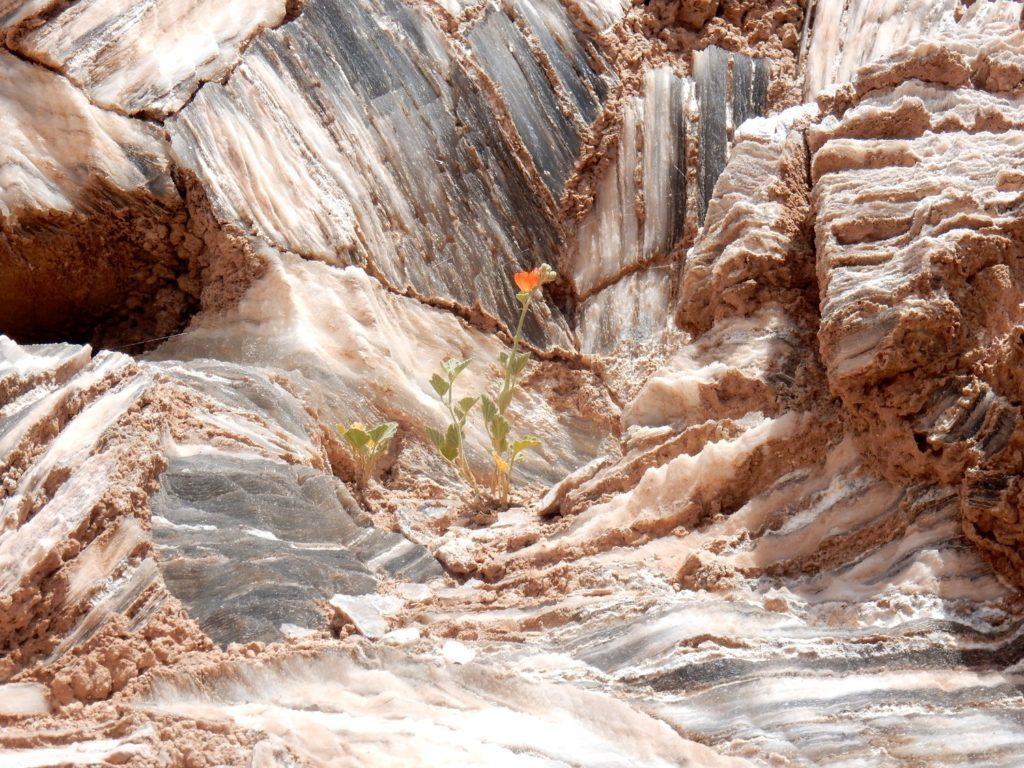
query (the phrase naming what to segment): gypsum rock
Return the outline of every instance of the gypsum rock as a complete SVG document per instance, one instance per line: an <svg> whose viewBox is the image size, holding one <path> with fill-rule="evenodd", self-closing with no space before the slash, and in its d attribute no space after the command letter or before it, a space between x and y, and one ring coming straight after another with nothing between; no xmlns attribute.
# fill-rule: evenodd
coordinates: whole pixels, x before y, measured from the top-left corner
<svg viewBox="0 0 1024 768"><path fill-rule="evenodd" d="M814 335L812 330L777 308L767 306L746 317L724 318L703 334L671 355L662 367L646 379L636 396L623 409L623 424L627 427L692 426L707 421L740 417L755 409L772 414L778 413L807 397L807 391L822 384L814 362L808 359L808 350L813 349Z"/></svg>
<svg viewBox="0 0 1024 768"><path fill-rule="evenodd" d="M214 361L154 362L153 367L205 396L233 415L228 419L215 410L209 414L207 425L258 449L258 453L211 447L191 440L173 447L152 500L153 543L168 590L179 598L206 634L217 643L273 641L289 631L326 629L325 616L318 603L339 594L372 594L383 580L424 581L442 575L437 561L402 535L376 528L342 484L317 466L323 463L317 432L302 403L258 368Z"/></svg>
<svg viewBox="0 0 1024 768"><path fill-rule="evenodd" d="M1008 403L983 416L1004 397L1020 397L1005 373L1012 350L1005 347L1007 302L1013 301L1019 194L1005 182L1020 172L1019 99L993 97L971 90L948 91L912 84L882 93L809 134L817 150L812 160L819 282L822 300L821 350L833 390L877 438L870 448L885 458L894 473L956 481L969 466L1002 449L1014 427L1004 429L999 408L1011 417ZM982 400L974 417L965 401L961 405L968 428L952 434L942 424L954 416L941 415L975 388ZM980 391L995 386L994 400Z"/></svg>
<svg viewBox="0 0 1024 768"><path fill-rule="evenodd" d="M975 3L964 11L958 22L955 14L946 16L935 33L923 42L896 51L891 58L862 68L854 84L856 93L863 95L869 90L894 85L911 77L952 87L960 87L969 81L977 88L994 92L1012 91L1021 82L1024 63L1018 42L1024 14L1019 0L990 0L984 3Z"/></svg>
<svg viewBox="0 0 1024 768"><path fill-rule="evenodd" d="M675 265L664 264L628 274L584 301L577 309L576 331L581 351L585 354L610 356L622 347L623 342L640 343L657 342L669 332Z"/></svg>
<svg viewBox="0 0 1024 768"><path fill-rule="evenodd" d="M813 288L813 255L806 221L809 215L807 159L803 130L814 114L802 106L772 118L747 121L738 133L726 171L718 179L706 222L686 259L680 290L677 321L685 327L704 332L720 318L745 315L776 302L796 313L813 311L803 306Z"/></svg>
<svg viewBox="0 0 1024 768"><path fill-rule="evenodd" d="M136 705L140 711L186 716L194 712L221 712L229 718L243 716L249 724L279 736L306 761L339 767L378 764L413 766L440 762L476 765L530 766L540 764L587 764L596 759L607 766L741 768L750 764L745 760L720 756L706 747L679 736L666 725L606 695L565 685L509 679L483 664L439 663L364 642L349 648L320 653L309 659L288 656L271 663L236 663L205 674L202 687L189 678L166 679ZM406 695L381 697L381 690L404 690Z"/></svg>
<svg viewBox="0 0 1024 768"><path fill-rule="evenodd" d="M832 389L841 396L866 447L891 478L918 477L963 484L960 494L965 533L1007 578L1020 584L1020 535L1011 478L1021 471L1017 323L1021 208L1019 154L1022 96L1011 89L1024 81L1024 61L1012 53L1022 45L1019 5L993 2L964 14L962 36L950 34L896 53L891 60L865 68L851 90L852 105L809 131L818 222L819 282L822 289L822 351Z"/></svg>
<svg viewBox="0 0 1024 768"><path fill-rule="evenodd" d="M764 488L778 476L807 461L822 447L821 429L809 414L788 412L776 418L767 418L760 414L752 414L739 421L739 434L723 436L721 440L710 440L694 453L683 452L659 466L648 468L633 487L615 494L606 501L591 506L565 523L561 530L551 532L542 541L498 559L504 568L540 565L591 556L610 548L628 546L635 547L673 532L690 530L702 523L710 509L735 507L738 501Z"/></svg>
<svg viewBox="0 0 1024 768"><path fill-rule="evenodd" d="M123 355L107 352L90 359L88 347L21 347L0 336L0 368L5 385L0 417L3 492L0 496L0 648L4 649L0 672L4 680L34 662L45 664L55 700L104 698L157 661L138 650L149 639L165 638L160 651L162 661L203 644L197 631L179 617L180 607L163 588L143 530L146 498L162 465L154 445L160 436L136 425L122 432L123 424L134 422L153 389L153 375ZM104 669L79 670L73 653L98 644L109 647ZM94 683L75 682L74 674L83 674Z"/></svg>
<svg viewBox="0 0 1024 768"><path fill-rule="evenodd" d="M38 683L9 683L0 685L0 695L3 702L0 706L0 713L7 717L27 715L49 714L50 708L47 687Z"/></svg>
<svg viewBox="0 0 1024 768"><path fill-rule="evenodd" d="M295 630L326 630L328 626L319 603L339 594L363 595L375 592L384 580L423 581L442 575L437 561L400 534L375 528L341 482L323 471L322 440L303 403L259 368L212 361L193 361L186 365L174 360L152 363L153 368L174 378L218 404L203 421L210 428L251 449L205 444L200 433L176 444L169 452L167 469L161 474L159 490L152 497L153 543L166 584L210 638L219 643L270 641Z"/></svg>
<svg viewBox="0 0 1024 768"><path fill-rule="evenodd" d="M622 18L631 5L627 0L582 0L564 8L551 4L539 5L534 8L546 8L545 13L551 13L561 17L567 12L572 14L574 19L587 29L600 33L605 33ZM472 16L474 9L479 10L480 6L477 0L438 0L438 5L454 18L463 19Z"/></svg>
<svg viewBox="0 0 1024 768"><path fill-rule="evenodd" d="M604 757L569 750L605 737L609 721L629 726L617 743L632 745L651 723L634 712L653 713L674 731L692 735L730 757L803 766L865 764L1016 765L1021 742L1018 662L1022 619L1018 604L959 533L957 489L883 479L858 441L843 438L846 415L832 403L821 378L800 380L792 372L815 367L815 317L807 317L803 282L789 246L747 274L769 287L764 306L715 304L713 287L696 319L707 328L654 378L689 406L681 413L640 387L653 426L631 425L621 460L601 448L574 479L580 493L566 493L566 519L540 522L528 510L510 509L489 525L415 526L421 544L486 579L426 591L397 617L416 654L437 656L438 637L461 636L465 668L452 664L424 683L434 661L368 652L318 655L311 681L280 660L312 665L308 648L245 649L262 657L228 667L212 654L205 670L185 661L165 697L131 716L160 723L160 735L118 732L108 740L125 745L113 758L157 762L176 746L175 724L199 732L208 718L237 745L226 764L289 759L265 730L276 729L303 751L323 742L333 757L354 743L333 688L320 698L313 684L352 678L370 666L369 696L348 699L376 727L382 710L417 726L416 739L403 738L390 719L368 749L384 743L388 761L402 748L418 749L441 721L460 737L486 680L522 693L528 707L558 699L528 721L509 760L531 760L539 753L587 762ZM264 300L199 318L198 329L231 326L206 349L202 335L180 337L194 345L180 361L140 366L177 379L191 419L172 422L170 458L256 455L263 461L325 469L330 448L316 432L328 432L336 415L368 416L365 404L388 396L352 397L355 387L339 386L337 357L350 363L368 348L362 378L392 340L391 325L370 333L371 318L403 316L358 296L393 298L376 286L361 292L340 286L374 284L355 269L329 280L336 268L267 255L264 277L253 284ZM48 720L0 734L3 760L65 759L67 748L40 755L41 744L77 738L86 754L104 760L115 748L76 726L54 737ZM958 436L977 412L991 411L995 389L974 384L967 418L956 417L956 392L938 389L921 416L936 425L928 434ZM728 248L732 238L710 228L705 243L719 242L725 259L702 258L711 279L725 279L744 263ZM416 305L423 314L403 345L413 359L445 314ZM0 386L19 393L48 378L42 363L25 363L26 377L0 374ZM582 739L566 740L568 726L605 709L608 693L621 703ZM416 512L429 519L442 500L402 499L395 514L402 528ZM976 69L980 82L1010 82L1014 69L988 59ZM908 78L882 66L865 86L861 99ZM506 739L523 708L502 698L502 728L479 731ZM74 715L110 734L108 703ZM458 758L489 765L474 728ZM447 694L469 703L452 722L434 704ZM1001 493L997 478L989 476L970 498L980 503ZM974 125L980 110L959 105L947 116ZM64 667L54 688L73 699L75 681ZM291 679L303 690L284 707L278 695ZM53 366L69 368L75 353L56 347ZM94 645L66 654L87 663L100 656ZM561 725L551 743L536 744L551 719ZM440 328L443 344L452 344L466 329ZM294 359L285 345L295 334L302 339ZM780 167L755 163L771 182ZM581 687L602 691L579 706ZM496 698L488 693L485 712L494 717ZM1000 364L1000 387L1014 366ZM199 356L249 361L235 366ZM908 53L902 72L920 64ZM501 347L480 341L488 357ZM314 375L330 359L330 375ZM385 387L397 369L385 366ZM118 433L140 428L119 422Z"/></svg>
<svg viewBox="0 0 1024 768"><path fill-rule="evenodd" d="M510 636L526 641L516 663L529 664L530 654L559 654L592 666L624 696L680 728L692 726L728 751L766 759L783 755L795 765L883 764L888 753L909 760L924 753L937 764L956 764L966 759L1011 766L1021 733L1013 720L1020 707L1012 667L1020 641L1021 613L1004 602L1009 594L960 534L956 493L952 489L895 486L866 469L854 440L825 450L825 434L803 428L793 412L769 421L758 414L692 426L680 431L636 433L637 450L587 476L561 505L572 521L537 531L514 526L516 541L537 543L501 556L501 543L467 532L480 551L467 553L482 573L494 572L487 558L501 560L504 579L484 587L473 583L442 595L423 620L497 639ZM758 315L722 318L698 340L706 360L745 365L750 381L761 378L760 390L731 402L732 378L706 381L703 402L754 408L767 401L783 402L787 380L765 375L778 354L750 355L742 343L767 323ZM517 602L514 613L483 609L497 596L538 583L567 583L564 595L553 589ZM782 439L784 425L793 430L796 443L776 443L760 454L766 428ZM878 714L877 701L904 713L895 720ZM814 351L805 341L787 355L798 359ZM673 575L685 588L675 593L660 579ZM996 727L1007 739L986 740L985 733ZM777 323L797 324L776 306ZM570 571L564 562L584 555ZM967 741L948 740L951 731Z"/></svg>
<svg viewBox="0 0 1024 768"><path fill-rule="evenodd" d="M627 99L616 158L600 178L593 205L579 225L571 275L577 292L586 298L577 311L576 329L583 353L608 355L621 342L645 343L660 338L667 323L668 308L675 292L676 271L671 264L658 265L629 276L627 271L663 260L681 244L691 200L687 187L687 122L691 104L698 105L699 143L696 176L709 195L724 167L730 132L766 108L768 72L765 60L729 54L714 46L696 55L697 101L691 97L692 81L675 76L667 66L645 72L643 95ZM707 209L703 191L695 198L700 216ZM732 62L731 89L726 86L730 57Z"/></svg>
<svg viewBox="0 0 1024 768"><path fill-rule="evenodd" d="M598 116L607 92L607 85L599 74L603 61L598 51L575 32L568 14L556 3L522 0L499 7L487 4L480 19L471 23L466 34L467 43L482 69L494 84L543 182L557 200L573 168L581 146L582 134ZM552 84L550 70L556 82Z"/></svg>
<svg viewBox="0 0 1024 768"><path fill-rule="evenodd" d="M156 615L186 609L206 635L221 643L279 639L284 627L328 628L317 603L339 593L372 593L383 579L430 579L442 573L435 560L399 534L373 529L337 480L323 471L323 450L301 403L258 371L222 364L195 365L183 374L173 363L137 364L117 353L100 353L90 361L87 347L46 356L3 339L5 364L21 391L4 405L1 431L5 486L13 489L3 500L3 533L0 539L0 615L9 663L25 666L42 652L48 665L59 664L110 628L139 636Z"/></svg>
<svg viewBox="0 0 1024 768"><path fill-rule="evenodd" d="M8 31L27 19L31 19L35 15L43 13L53 6L53 0L3 0L0 4L0 34L6 35Z"/></svg>
<svg viewBox="0 0 1024 768"><path fill-rule="evenodd" d="M534 544L495 559L502 569L591 557L609 547L637 547L675 531L689 531L718 509L729 509L819 453L827 443L827 428L819 417L831 418L819 395L799 391L807 387L819 393L824 379L811 351L815 326L806 319L807 300L772 301L770 288L764 306L749 317L722 312L709 331L668 359L663 369L652 374L623 412L623 423L636 438L635 447L563 493L558 510L576 516ZM740 143L711 208L723 212L745 201L736 191L746 178L758 178L760 188L775 189L776 205L766 207L769 217L794 222L779 235L759 240L748 231L766 227L759 218L737 216L735 226L709 230L706 254L695 261L693 286L714 278L731 280L730 270L749 269L760 285L773 286L775 295L802 297L809 289L807 232L802 224L808 208L803 143L793 135L800 111L752 125L748 149ZM746 258L754 249L738 247L743 242L769 247L765 259ZM704 314L695 300L696 317ZM656 429L668 425L668 433Z"/></svg>
<svg viewBox="0 0 1024 768"><path fill-rule="evenodd" d="M154 729L144 727L127 735L111 738L91 738L85 735L82 739L69 743L51 744L20 749L0 749L0 758L13 765L42 765L109 764L128 759L136 759L153 763L165 757L160 748L160 740ZM283 762L279 768L292 768Z"/></svg>
<svg viewBox="0 0 1024 768"><path fill-rule="evenodd" d="M596 29L602 32L606 32L623 17L630 7L630 3L625 0L581 0L573 5L582 13Z"/></svg>
<svg viewBox="0 0 1024 768"><path fill-rule="evenodd" d="M784 358L813 369L805 316L789 316L779 304L749 316L725 315L693 343L707 364L720 360L721 373L703 377L691 419L706 415L719 420L683 428L634 429L635 448L616 463L588 472L565 494L562 511L575 517L539 530L515 526L515 540L526 544L505 556L500 542L466 532L479 551L466 553L482 574L493 572L496 559L504 578L485 587L473 582L436 598L424 620L498 639L510 636L525 641L515 663L530 664L530 654L558 654L593 667L623 695L679 728L692 727L730 752L802 765L884 764L890 754L907 761L923 754L940 766L971 760L1011 766L1022 733L1014 721L1020 705L1014 680L1023 615L1004 601L1012 593L994 577L961 533L954 489L892 484L867 469L853 439L827 449L828 437L792 411L770 420L756 413L733 419L723 417L771 404L783 408L794 377L769 375L779 356L771 325L800 329ZM791 264L799 249L788 248L761 277L768 285L800 287ZM495 595L524 590L514 612L486 611ZM625 414L659 412L651 387L626 408ZM677 361L652 378L670 393ZM738 397L731 366L755 387ZM801 406L828 415L826 404L804 396ZM531 599L533 584L566 583ZM801 382L826 398L821 376ZM877 703L902 712L897 719L878 714ZM675 593L661 578L677 578L685 589ZM680 375L680 397L697 382ZM657 423L676 422L668 411ZM1007 738L987 739L993 728Z"/></svg>
<svg viewBox="0 0 1024 768"><path fill-rule="evenodd" d="M95 108L80 92L61 77L0 50L0 131L5 137L0 153L0 291L5 297L0 308L0 330L26 342L55 339L86 340L98 333L123 341L164 335L181 327L193 308L194 298L180 287L179 278L188 273L190 257L184 248L186 217L183 202L171 178L167 144L158 128Z"/></svg>
<svg viewBox="0 0 1024 768"><path fill-rule="evenodd" d="M665 601L666 607L641 616L623 634L621 626L602 643L594 643L595 632L576 643L585 658L628 685L650 685L659 695L650 709L678 727L687 722L716 743L752 746L762 754L784 755L796 765L840 765L852 759L868 765L885 764L888 755L906 762L925 754L935 764L954 764L963 760L1009 765L1020 733L1011 713L1020 710L1013 689L1015 649L1020 641L1020 619L998 607L1005 591L958 536L955 507L949 494L903 503L893 500L893 489L820 469L811 469L812 483L833 482L819 497L787 478L765 505L755 501L726 520L732 535L704 539L712 551L722 546L750 551L747 567L754 573L789 571L787 576L744 580L730 588L731 556L698 555L692 583L718 591L718 600L704 598L705 592L684 592ZM787 521L777 536L755 518L774 509ZM1004 727L1007 739L986 739L984 730ZM983 604L1000 617L990 624L976 610ZM897 719L880 716L878 706L901 711ZM787 504L804 498L812 502L795 510ZM697 624L687 619L699 611L709 613ZM658 557L653 547L641 556L650 561Z"/></svg>
<svg viewBox="0 0 1024 768"><path fill-rule="evenodd" d="M635 548L610 548L594 553L569 571L561 561L526 571L512 571L496 584L473 582L444 592L425 605L421 621L453 631L475 632L497 644L503 637L519 640L501 650L503 664L541 668L550 676L586 674L680 729L687 725L728 752L763 762L780 755L797 766L844 765L851 759L882 766L891 754L905 761L926 753L937 766L970 760L1010 766L1023 733L1016 721L1021 706L1015 683L1023 614L1006 599L1013 593L998 581L960 532L955 490L892 485L864 468L854 441L847 441L787 473L725 515L713 516L693 530L653 539ZM523 588L514 610L493 610L494 601ZM563 590L527 591L530 584L563 582ZM684 589L675 592L663 579L672 574ZM518 527L518 537L544 535ZM732 489L729 476L719 475L724 489ZM999 739L984 736L998 727ZM701 482L716 482L709 472Z"/></svg>
<svg viewBox="0 0 1024 768"><path fill-rule="evenodd" d="M586 297L620 277L625 271L669 253L683 235L687 208L686 135L693 81L679 77L667 65L644 72L643 92L626 98L616 156L599 179L592 206L578 226L570 273L577 295Z"/></svg>
<svg viewBox="0 0 1024 768"><path fill-rule="evenodd" d="M253 367L282 378L327 425L397 420L404 435L426 442L423 426L444 427L446 414L429 385L429 376L449 356L474 361L458 381L458 396L495 389L501 378L495 363L505 346L495 337L473 329L451 314L391 293L358 267L339 269L266 250L268 273L254 284L238 305L227 312L198 317L187 332L165 343L150 359L177 361L186 368L207 357ZM509 409L513 424L526 424L545 443L541 449L523 457L520 467L524 480L551 483L610 449L617 412L591 374L552 363L534 363L522 380L522 392ZM467 427L467 447L471 461L482 473L491 466L489 442L478 419L473 418ZM442 479L448 472L440 464L434 470ZM588 401L590 412L582 412L577 402Z"/></svg>
<svg viewBox="0 0 1024 768"><path fill-rule="evenodd" d="M154 544L168 590L179 598L206 634L217 643L279 640L284 626L316 630L326 626L319 602L338 594L361 595L375 592L382 578L424 580L442 575L441 567L426 551L398 534L358 524L345 506L359 508L337 480L307 467L284 465L276 462L201 455L172 459L161 477L161 489L153 498Z"/></svg>
<svg viewBox="0 0 1024 768"><path fill-rule="evenodd" d="M767 61L725 51L717 46L711 46L694 54L693 68L699 119L698 131L697 202L697 215L699 223L703 225L715 185L726 164L731 136L747 119L763 114L767 106L767 94L769 82L769 70Z"/></svg>
<svg viewBox="0 0 1024 768"><path fill-rule="evenodd" d="M805 12L808 22L801 45L804 73L803 99L811 101L826 87L851 81L862 66L883 58L917 39L934 36L960 4L955 0L902 0L898 2L881 2L869 0L811 0Z"/></svg>
<svg viewBox="0 0 1024 768"><path fill-rule="evenodd" d="M480 72L458 58L428 15L391 0L313 0L293 23L263 35L248 49L227 83L205 86L185 110L168 122L175 157L205 187L218 220L257 234L276 247L335 264L363 264L391 286L512 324L518 309L508 288L510 273L539 261L555 262L558 232L543 188L560 189L579 144L579 132L596 116L606 87L592 67L598 54L584 43L563 13L539 12L524 3L518 10L490 11L477 33L502 36L487 47L517 45L520 65L536 69L530 81L518 81L503 59L482 62L493 83L487 87ZM559 87L543 98L556 156L546 157L547 140L519 136L498 117L504 113L521 122L517 109L536 109L535 95L522 91L528 82L535 88L550 87L519 24L526 26L558 76ZM539 303L526 332L536 343L572 347L567 326L558 313ZM561 113L567 103L578 110L571 120Z"/></svg>
<svg viewBox="0 0 1024 768"><path fill-rule="evenodd" d="M242 6L222 0L204 0L194 3L181 3L170 0L153 0L140 4L129 4L116 0L87 0L72 4L36 26L29 24L23 31L15 33L9 45L23 55L58 70L83 89L94 104L125 113L164 117L179 110L203 82L217 80L228 72L249 40L265 28L277 26L286 18L285 0L258 0Z"/></svg>

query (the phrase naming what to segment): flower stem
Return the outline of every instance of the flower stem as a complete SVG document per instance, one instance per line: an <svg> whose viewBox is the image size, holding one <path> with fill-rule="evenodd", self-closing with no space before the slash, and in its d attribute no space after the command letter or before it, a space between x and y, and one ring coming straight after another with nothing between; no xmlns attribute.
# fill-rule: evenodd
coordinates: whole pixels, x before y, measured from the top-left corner
<svg viewBox="0 0 1024 768"><path fill-rule="evenodd" d="M534 294L532 290L523 303L515 332L511 354L505 367L502 392L510 392L515 386L516 382L513 377L512 371L512 367L518 353L525 321ZM507 408L499 405L502 416Z"/></svg>
<svg viewBox="0 0 1024 768"><path fill-rule="evenodd" d="M474 495L479 495L478 485L476 479L469 466L464 450L463 427L455 413L452 401L454 386L454 380L449 379L449 386L446 398L444 402L452 422L457 428L457 451L458 461L457 468L472 488Z"/></svg>

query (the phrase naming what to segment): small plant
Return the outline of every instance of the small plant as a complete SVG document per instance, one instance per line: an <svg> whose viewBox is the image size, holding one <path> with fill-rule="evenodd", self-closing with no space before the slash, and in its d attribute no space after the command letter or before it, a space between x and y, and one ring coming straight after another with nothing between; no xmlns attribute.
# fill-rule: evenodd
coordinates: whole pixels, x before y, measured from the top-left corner
<svg viewBox="0 0 1024 768"><path fill-rule="evenodd" d="M442 457L455 467L478 497L480 493L480 484L470 468L464 450L464 434L467 417L479 401L483 420L490 442L494 470L491 486L502 504L508 503L515 464L523 452L540 446L541 442L536 436L526 435L516 439L511 436L511 426L506 416L519 380L530 360L529 353L520 351L524 324L532 302L542 286L555 280L557 275L549 265L543 264L534 270L515 273L514 280L519 292L515 295L521 307L511 351L501 353L498 360L502 373L501 387L493 397L486 394L455 400L453 391L456 378L467 368L469 361L446 360L441 368L444 375L434 373L430 383L449 413L450 423L445 433L432 428L427 429L428 435Z"/></svg>
<svg viewBox="0 0 1024 768"><path fill-rule="evenodd" d="M491 441L492 457L495 467L494 486L501 502L507 503L510 493L511 479L517 459L525 451L539 447L542 441L530 434L517 439L510 439L511 428L505 414L511 402L520 377L530 360L529 354L520 350L523 328L531 303L542 287L557 278L556 272L546 263L533 270L516 273L513 280L519 290L516 297L521 307L511 352L502 352L499 356L499 364L503 373L502 385L493 400L485 395L481 399L481 410L487 431Z"/></svg>
<svg viewBox="0 0 1024 768"><path fill-rule="evenodd" d="M443 432L431 427L426 428L428 436L442 457L451 464L474 491L478 492L478 482L468 463L464 449L464 436L467 417L479 398L467 397L454 400L454 385L457 378L468 366L470 361L449 359L442 362L442 374L436 373L431 377L430 384L448 412L450 420L447 429Z"/></svg>
<svg viewBox="0 0 1024 768"><path fill-rule="evenodd" d="M375 472L379 459L387 452L390 442L397 432L398 426L397 422L383 422L369 429L357 422L346 428L342 425L337 426L339 433L348 445L357 468L356 484L361 488L365 487Z"/></svg>

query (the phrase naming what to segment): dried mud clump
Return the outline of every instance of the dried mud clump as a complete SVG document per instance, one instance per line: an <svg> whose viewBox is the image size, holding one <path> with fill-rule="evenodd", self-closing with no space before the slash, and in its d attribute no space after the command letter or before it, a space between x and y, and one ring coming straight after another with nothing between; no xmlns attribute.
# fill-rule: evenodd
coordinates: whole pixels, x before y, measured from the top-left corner
<svg viewBox="0 0 1024 768"><path fill-rule="evenodd" d="M682 58L688 61L692 52L716 45L728 50L771 59L777 75L772 95L773 104L787 106L795 102L797 90L796 60L804 14L802 4L796 0L651 0L634 6L617 26L609 31L617 67L624 71Z"/></svg>
<svg viewBox="0 0 1024 768"><path fill-rule="evenodd" d="M710 44L717 44L734 50L760 55L787 50L794 52L798 46L803 14L802 5L794 0L671 0L650 0L635 9L627 23L632 29L669 50L680 51L700 49Z"/></svg>

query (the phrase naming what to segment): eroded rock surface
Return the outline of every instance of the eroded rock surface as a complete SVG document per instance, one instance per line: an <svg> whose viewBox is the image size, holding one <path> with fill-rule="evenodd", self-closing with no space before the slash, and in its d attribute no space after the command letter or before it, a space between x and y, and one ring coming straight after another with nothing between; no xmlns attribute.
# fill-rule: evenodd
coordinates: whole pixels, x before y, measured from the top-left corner
<svg viewBox="0 0 1024 768"><path fill-rule="evenodd" d="M0 158L0 284L4 297L0 311L0 330L24 341L90 340L99 328L99 337L130 341L163 335L181 329L196 299L178 281L188 276L191 258L184 241L187 215L183 201L171 178L169 148L160 128L99 109L65 79L0 49L0 123L4 137Z"/></svg>
<svg viewBox="0 0 1024 768"><path fill-rule="evenodd" d="M12 35L12 47L23 55L58 70L80 86L95 104L121 112L162 117L183 107L201 83L224 76L236 60L242 47L263 28L277 26L287 16L284 0L240 4L221 2L180 3L164 0L133 5L114 0L94 0L70 5L38 25L31 21Z"/></svg>
<svg viewBox="0 0 1024 768"><path fill-rule="evenodd" d="M841 397L865 448L891 480L909 478L956 485L971 477L962 491L966 530L1013 580L1019 580L1012 496L1001 491L1021 469L1019 410L1022 394L1017 376L1020 255L1022 251L1021 188L1011 180L1021 175L1021 110L1020 79L993 76L989 61L1001 59L1024 76L1018 55L1024 42L1014 7L1005 7L1002 20L982 3L963 18L964 36L942 36L913 50L920 59L897 57L895 63L863 70L851 102L808 132L816 214L816 245L822 324L819 336L831 390Z"/></svg>
<svg viewBox="0 0 1024 768"><path fill-rule="evenodd" d="M1024 739L1020 670L1024 605L1021 255L1024 251L1024 36L1021 3L744 2L437 2L310 0L302 6L160 0L139 6L83 0L58 6L1 4L0 99L10 139L0 151L0 224L0 653L0 764L172 766L523 765L695 766L1017 766ZM428 380L446 358L470 359L457 394L495 391L518 311L510 273L545 261L561 272L525 325L531 358L508 416L544 443L519 464L511 504L476 499L431 447L425 430L447 422ZM390 420L400 425L374 479L363 488L335 425ZM474 414L465 433L470 465L483 476L492 462L487 432Z"/></svg>

